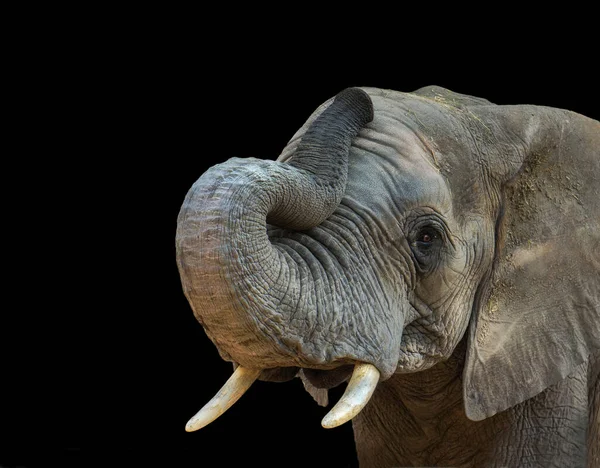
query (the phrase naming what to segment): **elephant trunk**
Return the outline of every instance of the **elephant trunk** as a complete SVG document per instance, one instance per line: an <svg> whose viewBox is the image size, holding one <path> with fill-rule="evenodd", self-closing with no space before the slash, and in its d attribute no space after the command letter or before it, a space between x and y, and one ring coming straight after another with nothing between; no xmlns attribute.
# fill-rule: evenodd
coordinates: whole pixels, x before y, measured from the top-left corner
<svg viewBox="0 0 600 468"><path fill-rule="evenodd" d="M197 318L224 358L250 368L301 365L298 359L302 339L287 340L295 333L286 333L295 317L307 317L320 299L316 295L319 288L309 268L300 261L297 252L283 245L274 246L267 232L268 224L294 231L305 231L318 225L328 218L338 206L345 192L348 168L348 155L351 142L358 132L373 116L372 104L367 94L357 89L349 89L337 95L333 102L314 122L304 135L293 156L285 163L252 159L234 158L207 171L191 188L180 211L176 236L177 260L184 291Z"/></svg>

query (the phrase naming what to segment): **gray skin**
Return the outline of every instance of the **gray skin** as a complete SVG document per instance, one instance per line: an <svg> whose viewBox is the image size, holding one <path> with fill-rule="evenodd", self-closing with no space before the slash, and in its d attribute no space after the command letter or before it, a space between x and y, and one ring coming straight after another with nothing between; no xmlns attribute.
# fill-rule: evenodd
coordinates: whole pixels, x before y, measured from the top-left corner
<svg viewBox="0 0 600 468"><path fill-rule="evenodd" d="M209 169L190 189L178 217L177 259L184 291L195 314L224 359L251 368L263 368L262 380L282 381L301 376L307 389L322 403L325 390L346 381L354 363L366 362L378 367L382 378L370 402L352 422L360 466L600 466L600 387L600 123L573 112L538 106L502 106L434 86L411 93L352 87L320 106L291 140L277 161L235 158Z"/></svg>

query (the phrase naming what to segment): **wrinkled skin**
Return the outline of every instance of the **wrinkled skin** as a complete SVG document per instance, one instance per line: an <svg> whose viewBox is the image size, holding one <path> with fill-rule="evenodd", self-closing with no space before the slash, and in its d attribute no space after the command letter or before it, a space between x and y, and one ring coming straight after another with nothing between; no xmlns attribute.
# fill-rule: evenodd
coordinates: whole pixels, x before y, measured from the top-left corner
<svg viewBox="0 0 600 468"><path fill-rule="evenodd" d="M353 421L360 466L599 466L600 336L600 123L569 111L533 106L496 106L483 99L457 94L435 86L410 93L374 89L352 90L322 105L292 139L276 162L234 158L207 171L189 191L178 218L177 255L184 291L197 317L225 360L262 371L262 380L284 381L299 376L316 399L323 402L326 390L347 380L355 362L371 363L381 372L381 380L369 404Z"/></svg>

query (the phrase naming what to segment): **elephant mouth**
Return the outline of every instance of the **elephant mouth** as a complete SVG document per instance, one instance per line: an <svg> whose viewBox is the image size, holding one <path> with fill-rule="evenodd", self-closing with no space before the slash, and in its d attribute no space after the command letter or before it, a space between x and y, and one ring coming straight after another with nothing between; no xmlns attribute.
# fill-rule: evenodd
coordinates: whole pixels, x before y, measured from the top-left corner
<svg viewBox="0 0 600 468"><path fill-rule="evenodd" d="M355 417L369 401L380 379L380 373L374 365L367 363L358 363L353 366L345 365L331 370L309 369L300 369L299 372L315 387L321 389L333 388L350 378L344 394L336 404L322 420L322 426L327 429L337 427ZM266 370L254 369L238 366L233 374L214 397L193 417L189 420L186 426L186 432L195 431L211 423L231 407L250 387L259 377L270 376L271 380L284 381L279 379L290 380L296 376L299 368L286 368Z"/></svg>
<svg viewBox="0 0 600 468"><path fill-rule="evenodd" d="M342 365L332 369L322 369L298 367L279 367L271 369L266 369L262 371L259 377L260 380L272 382L287 382L297 377L301 377L303 381L308 381L314 387L318 389L331 389L341 384L349 379L352 373L353 365Z"/></svg>
<svg viewBox="0 0 600 468"><path fill-rule="evenodd" d="M353 365L342 365L336 368L324 370L323 369L292 367L282 367L263 370L259 377L259 380L273 382L286 382L296 378L300 378L306 391L310 394L317 404L324 407L328 406L329 400L328 390L332 389L349 380L352 374L353 369Z"/></svg>
<svg viewBox="0 0 600 468"><path fill-rule="evenodd" d="M351 377L354 367L351 365L344 365L337 368L329 370L312 369L304 368L301 371L304 378L313 386L318 389L326 389L326 390L334 388L346 381Z"/></svg>

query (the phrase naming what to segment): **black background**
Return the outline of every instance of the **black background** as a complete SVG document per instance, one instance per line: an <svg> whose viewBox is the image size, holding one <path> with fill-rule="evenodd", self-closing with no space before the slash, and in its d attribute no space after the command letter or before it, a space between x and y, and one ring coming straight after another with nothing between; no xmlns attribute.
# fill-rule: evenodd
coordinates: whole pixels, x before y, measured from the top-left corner
<svg viewBox="0 0 600 468"><path fill-rule="evenodd" d="M86 466L99 461L111 466L235 466L253 461L262 466L306 466L355 467L356 461L350 424L328 431L319 426L327 410L316 405L297 380L281 384L257 382L238 403L216 422L194 434L184 432L185 423L220 387L232 372L231 364L222 361L196 321L182 292L175 260L174 240L177 214L187 190L209 166L235 156L275 159L286 143L319 104L349 86L372 86L410 92L431 83L502 104L536 104L570 109L598 119L599 109L592 63L565 52L550 59L532 55L516 61L510 50L481 54L472 42L441 54L418 54L415 58L401 54L348 51L345 42L277 49L276 38L248 44L243 36L228 46L218 46L191 31L171 28L104 43L105 36L75 48L72 37L38 50L39 65L33 71L44 74L30 107L40 128L28 136L41 145L36 153L44 162L27 172L21 189L27 196L23 211L37 232L23 249L22 269L14 272L20 286L17 333L2 331L6 349L3 362L7 377L0 385L2 392L0 466L43 466L54 461L66 466ZM17 236L31 234L17 220L13 226ZM334 402L343 389L331 391Z"/></svg>

